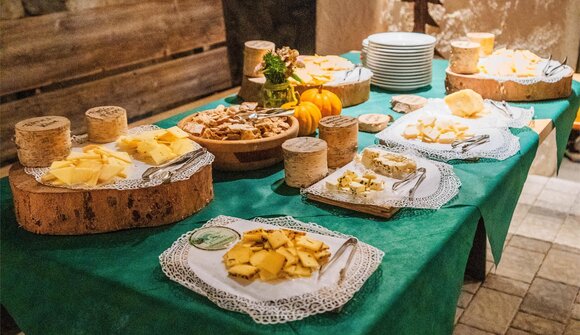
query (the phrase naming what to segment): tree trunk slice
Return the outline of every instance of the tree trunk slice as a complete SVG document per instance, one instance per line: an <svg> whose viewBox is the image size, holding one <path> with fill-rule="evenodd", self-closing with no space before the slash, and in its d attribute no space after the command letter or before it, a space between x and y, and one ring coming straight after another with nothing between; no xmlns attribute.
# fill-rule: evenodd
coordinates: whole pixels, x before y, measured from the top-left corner
<svg viewBox="0 0 580 335"><path fill-rule="evenodd" d="M57 235L78 235L108 232L140 227L150 227L164 225L179 221L199 211L213 199L212 170L211 165L206 166L186 180L174 182L153 187L131 190L76 190L46 186L39 183L31 176L25 173L21 164L14 164L9 172L9 181L13 195L16 218L19 224L25 229L36 234Z"/></svg>
<svg viewBox="0 0 580 335"><path fill-rule="evenodd" d="M447 68L446 73L445 87L448 94L464 89L471 89L482 95L483 98L495 100L499 101L503 100L508 101L534 101L555 99L569 97L572 91L572 74L564 77L560 80L553 83L539 82L534 84L526 85L510 81L500 82L494 79L486 78L478 74L470 75L458 74L453 72Z"/></svg>
<svg viewBox="0 0 580 335"><path fill-rule="evenodd" d="M367 79L354 83L350 83L339 85L322 85L322 88L330 91L336 94L340 98L343 107L350 107L364 102L368 100L370 95L370 90L371 80ZM265 77L254 78L245 76L242 79L242 84L238 96L245 101L257 102L261 102L261 89L265 82ZM294 88L301 94L305 90L316 87L312 86L298 85Z"/></svg>
<svg viewBox="0 0 580 335"><path fill-rule="evenodd" d="M385 207L370 205L364 205L356 204L330 199L316 195L312 194L306 194L307 198L314 201L324 203L330 205L347 209L368 214L375 216L390 219L397 211L398 213L399 208L393 207Z"/></svg>

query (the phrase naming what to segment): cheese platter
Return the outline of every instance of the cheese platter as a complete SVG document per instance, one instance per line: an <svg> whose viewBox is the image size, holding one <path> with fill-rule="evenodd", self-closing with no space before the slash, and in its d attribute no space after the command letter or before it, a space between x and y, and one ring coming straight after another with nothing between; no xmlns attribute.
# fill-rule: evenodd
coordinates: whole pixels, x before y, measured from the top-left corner
<svg viewBox="0 0 580 335"><path fill-rule="evenodd" d="M176 127L165 129L150 125L119 131L124 126L120 125L114 129L118 134L107 138L107 143L92 143L87 135L68 138L70 145L68 152L53 159L42 166L14 164L9 172L9 181L13 196L16 218L21 227L34 233L53 235L76 235L100 233L132 228L157 226L177 222L206 206L213 198L211 167L213 156L188 138L186 134ZM98 126L93 128L92 138L103 138ZM44 129L29 129L33 131L44 133ZM115 124L124 123L115 117ZM26 159L23 164L30 162Z"/></svg>

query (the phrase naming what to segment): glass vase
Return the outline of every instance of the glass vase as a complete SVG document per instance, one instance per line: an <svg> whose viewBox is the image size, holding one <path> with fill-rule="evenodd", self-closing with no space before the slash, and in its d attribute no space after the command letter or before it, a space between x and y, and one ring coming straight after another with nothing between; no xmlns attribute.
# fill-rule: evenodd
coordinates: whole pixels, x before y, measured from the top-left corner
<svg viewBox="0 0 580 335"><path fill-rule="evenodd" d="M267 80L266 81L261 91L262 99L262 106L265 108L277 108L288 102L296 102L297 100L295 92L293 86L292 87L288 81L280 84L274 84Z"/></svg>

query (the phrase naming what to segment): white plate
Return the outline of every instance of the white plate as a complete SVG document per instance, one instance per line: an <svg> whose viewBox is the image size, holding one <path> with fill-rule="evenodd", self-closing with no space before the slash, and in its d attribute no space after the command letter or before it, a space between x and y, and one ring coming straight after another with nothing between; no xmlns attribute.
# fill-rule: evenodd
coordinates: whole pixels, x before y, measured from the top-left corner
<svg viewBox="0 0 580 335"><path fill-rule="evenodd" d="M387 53L392 52L397 53L406 52L417 53L432 52L436 48L432 45L431 45L423 47L385 47L370 43L368 46L369 49Z"/></svg>
<svg viewBox="0 0 580 335"><path fill-rule="evenodd" d="M350 265L345 272L344 281L338 286L338 275L350 254L350 249L328 267L324 275L319 278L316 272L309 278L301 278L264 282L259 280L249 281L229 277L221 258L228 250L206 251L195 248L189 244L189 238L197 229L183 235L158 257L163 271L171 280L175 281L197 293L206 297L220 307L229 310L249 314L255 322L262 324L283 323L302 319L308 316L333 310L347 303L364 284L381 263L383 252L361 241L357 245ZM206 223L202 227L222 226L234 229L240 233L259 227L277 229L284 228L305 231L314 238L319 239L329 245L332 255L349 236L330 230L312 223L304 223L296 220L291 217L259 218L249 221L227 216L219 216Z"/></svg>
<svg viewBox="0 0 580 335"><path fill-rule="evenodd" d="M534 114L534 108L526 109L513 106L509 106L513 117L510 119L488 100L487 99L484 103L486 111L484 115L478 118L461 118L461 119L476 123L481 127L502 128L508 127L513 128L521 128L527 126L532 119ZM418 111L422 111L423 110L450 116L453 115L447 104L445 103L443 99L428 99L428 103Z"/></svg>
<svg viewBox="0 0 580 335"><path fill-rule="evenodd" d="M420 152L434 159L445 161L455 159L484 158L489 158L501 160L511 157L519 151L519 139L510 133L507 128L494 128L484 127L480 121L462 118L452 115L446 115L430 110L421 109L412 113L402 116L390 126L376 135L379 140L389 146L395 145L400 145ZM416 124L418 119L426 115L430 115L435 116L439 119L447 119L454 122L459 122L470 127L468 132L478 135L486 134L490 136L490 141L484 144L477 146L466 152L462 152L459 148L453 149L451 144L431 143L426 143L420 140L412 139L406 139L401 135L408 124Z"/></svg>
<svg viewBox="0 0 580 335"><path fill-rule="evenodd" d="M409 198L409 192L416 184L412 182L394 191L392 189L393 184L400 180L381 175L377 176L378 180L382 181L384 185L384 190L369 193L366 197L345 192L328 190L326 186L326 181L336 181L347 170L351 170L361 174L367 170L361 163L354 161L335 171L320 181L305 189L303 193L309 193L333 200L355 204L380 206L381 207L409 207L438 209L457 194L459 187L459 180L455 175L451 166L430 160L420 156L415 152L388 148L381 146L370 146L388 152L401 154L415 161L417 168L426 168L425 179L416 190L413 200Z"/></svg>
<svg viewBox="0 0 580 335"><path fill-rule="evenodd" d="M407 86L403 86L387 84L375 83L374 82L371 84L386 90L400 92L408 92L416 90L425 87L429 86L429 84L421 85Z"/></svg>
<svg viewBox="0 0 580 335"><path fill-rule="evenodd" d="M419 85L429 83L431 83L432 79L431 77L428 77L416 79L401 80L393 79L389 79L374 77L372 80L373 83L391 84L394 85Z"/></svg>
<svg viewBox="0 0 580 335"><path fill-rule="evenodd" d="M431 45L436 43L436 38L429 35L425 34L406 32L387 32L383 33L379 33L368 36L369 43L382 45L389 46L418 46Z"/></svg>
<svg viewBox="0 0 580 335"><path fill-rule="evenodd" d="M379 54L388 55L427 55L432 54L434 53L434 49L432 48L424 50L393 50L377 49L370 46L368 49L370 52Z"/></svg>
<svg viewBox="0 0 580 335"><path fill-rule="evenodd" d="M411 58L396 58L378 57L371 54L367 53L367 58L372 61L379 64L388 64L390 63L395 64L399 64L407 66L414 63L421 64L431 64L433 57Z"/></svg>
<svg viewBox="0 0 580 335"><path fill-rule="evenodd" d="M382 64L378 64L371 60L367 60L368 67L375 71L384 72L389 72L391 71L396 72L400 72L423 73L428 71L432 71L432 63L418 64L413 64L397 66L393 65Z"/></svg>
<svg viewBox="0 0 580 335"><path fill-rule="evenodd" d="M409 65L409 63L415 63L430 64L434 58L430 56L426 57L410 57L406 58L388 57L378 57L367 52L367 58L375 62L380 63L389 63L398 64Z"/></svg>

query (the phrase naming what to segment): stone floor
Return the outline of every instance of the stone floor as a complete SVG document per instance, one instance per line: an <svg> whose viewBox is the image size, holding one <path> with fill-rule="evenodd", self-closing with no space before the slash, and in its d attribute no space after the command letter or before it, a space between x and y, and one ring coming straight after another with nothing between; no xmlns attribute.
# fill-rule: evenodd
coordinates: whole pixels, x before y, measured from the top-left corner
<svg viewBox="0 0 580 335"><path fill-rule="evenodd" d="M492 257L488 250L488 274L486 280L482 283L466 279L457 305L454 335L505 334L512 335L535 334L551 334L580 335L580 163L573 163L565 159L561 167L559 177L553 178L529 175L511 224L501 263L497 268L493 266Z"/></svg>

